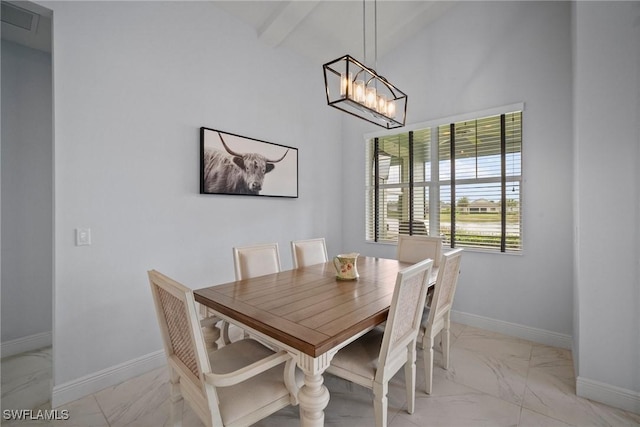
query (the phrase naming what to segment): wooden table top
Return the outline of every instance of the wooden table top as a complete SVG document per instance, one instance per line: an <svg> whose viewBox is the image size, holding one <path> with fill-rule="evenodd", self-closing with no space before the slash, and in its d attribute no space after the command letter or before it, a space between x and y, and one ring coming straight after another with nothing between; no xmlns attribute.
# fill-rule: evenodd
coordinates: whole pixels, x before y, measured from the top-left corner
<svg viewBox="0 0 640 427"><path fill-rule="evenodd" d="M398 271L410 265L396 260L359 256L357 262L359 279L351 281L338 280L332 261L325 263L209 287L194 291L195 300L226 316L277 340L312 357L318 357L357 334L385 321L387 317ZM432 270L431 283L435 283L436 269Z"/></svg>

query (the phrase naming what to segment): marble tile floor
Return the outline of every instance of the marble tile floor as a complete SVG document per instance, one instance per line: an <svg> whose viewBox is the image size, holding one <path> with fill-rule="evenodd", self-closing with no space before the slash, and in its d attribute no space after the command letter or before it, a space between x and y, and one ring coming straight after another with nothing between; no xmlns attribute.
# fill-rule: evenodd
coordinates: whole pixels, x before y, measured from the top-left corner
<svg viewBox="0 0 640 427"><path fill-rule="evenodd" d="M441 366L441 353L435 351L433 395L424 393L424 377L422 351L418 350L418 386L415 412L411 415L406 412L403 370L391 381L389 396L389 427L454 426L519 426L523 427L572 426L640 426L640 415L620 410L576 396L571 351L541 345L520 339L455 323L452 327L452 339L450 368L446 372ZM58 408L69 410L69 420L50 423L3 421L2 426L35 426L50 425L59 426L104 427L135 426L144 427L169 426L169 390L167 369L160 368ZM325 412L325 425L340 427L362 427L375 425L371 391L328 375L324 379L332 398ZM288 407L255 425L261 427L278 427L299 426L298 407ZM2 359L3 408L16 404L20 398L11 395L15 392L20 392L29 386L8 388L5 396L5 364L17 362ZM199 427L203 425L186 403L182 421L185 427ZM35 402L37 408L48 407L40 402Z"/></svg>
<svg viewBox="0 0 640 427"><path fill-rule="evenodd" d="M2 358L0 365L0 389L1 393L0 404L0 409L41 409L50 408L52 376L52 350L50 346L39 350L22 353L18 355Z"/></svg>

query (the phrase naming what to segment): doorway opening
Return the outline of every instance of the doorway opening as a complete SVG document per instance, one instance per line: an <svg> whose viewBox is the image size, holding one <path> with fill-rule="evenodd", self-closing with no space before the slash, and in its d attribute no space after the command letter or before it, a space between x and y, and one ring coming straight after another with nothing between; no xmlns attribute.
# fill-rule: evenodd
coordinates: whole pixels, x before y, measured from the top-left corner
<svg viewBox="0 0 640 427"><path fill-rule="evenodd" d="M50 408L53 366L52 349L54 261L54 192L52 50L52 11L36 4L24 1L1 1L2 34L1 107L1 136L1 276L2 284L1 331L2 409L45 409Z"/></svg>

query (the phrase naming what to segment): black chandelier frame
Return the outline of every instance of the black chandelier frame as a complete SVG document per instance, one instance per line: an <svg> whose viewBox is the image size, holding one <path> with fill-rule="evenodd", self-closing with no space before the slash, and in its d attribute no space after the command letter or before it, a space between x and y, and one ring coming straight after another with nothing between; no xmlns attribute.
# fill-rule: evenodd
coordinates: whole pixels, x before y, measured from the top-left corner
<svg viewBox="0 0 640 427"><path fill-rule="evenodd" d="M344 55L323 65L327 101L328 105L369 122L387 129L399 128L405 126L408 96L373 69L368 67L349 55ZM372 93L375 99L367 98L367 93Z"/></svg>

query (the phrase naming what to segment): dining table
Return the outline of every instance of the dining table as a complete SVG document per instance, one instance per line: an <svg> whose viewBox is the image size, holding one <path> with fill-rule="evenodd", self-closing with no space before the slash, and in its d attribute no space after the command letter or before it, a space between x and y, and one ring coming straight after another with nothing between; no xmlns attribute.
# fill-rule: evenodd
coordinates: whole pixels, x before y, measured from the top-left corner
<svg viewBox="0 0 640 427"><path fill-rule="evenodd" d="M341 280L337 278L333 261L231 282L194 290L195 300L214 311L217 316L276 348L286 350L295 358L297 365L304 373L304 382L298 394L302 427L316 427L324 425L324 411L329 401L329 392L324 384L323 373L329 366L334 355L342 348L385 321L388 315L398 272L412 264L392 259L364 256L359 256L355 264L360 276L354 280ZM432 286L437 278L437 268L433 267L429 281Z"/></svg>

